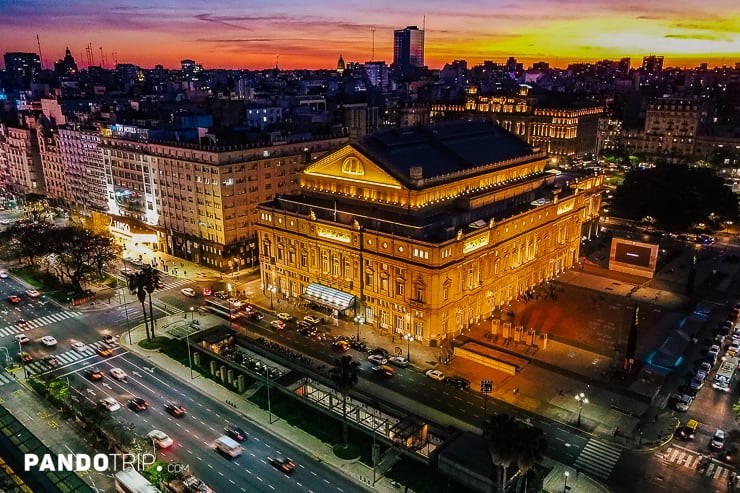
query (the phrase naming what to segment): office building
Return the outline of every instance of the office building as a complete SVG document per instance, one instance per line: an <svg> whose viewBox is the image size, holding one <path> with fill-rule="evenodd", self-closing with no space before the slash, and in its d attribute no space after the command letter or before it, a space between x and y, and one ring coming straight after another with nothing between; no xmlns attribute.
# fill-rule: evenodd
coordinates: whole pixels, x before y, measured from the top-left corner
<svg viewBox="0 0 740 493"><path fill-rule="evenodd" d="M34 76L43 70L39 55L35 53L11 52L6 52L4 56L5 69L13 89L17 91L27 90Z"/></svg>
<svg viewBox="0 0 740 493"><path fill-rule="evenodd" d="M410 26L403 29L394 31L394 50L393 67L403 73L413 69L418 69L424 67L424 30L419 30L417 26Z"/></svg>

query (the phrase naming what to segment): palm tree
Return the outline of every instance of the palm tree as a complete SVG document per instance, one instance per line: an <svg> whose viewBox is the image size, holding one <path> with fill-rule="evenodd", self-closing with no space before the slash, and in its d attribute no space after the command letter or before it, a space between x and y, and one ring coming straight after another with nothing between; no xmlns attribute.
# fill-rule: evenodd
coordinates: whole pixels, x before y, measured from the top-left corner
<svg viewBox="0 0 740 493"><path fill-rule="evenodd" d="M505 491L507 468L516 460L517 426L517 421L511 416L507 414L496 414L489 417L485 423L484 434L489 440L489 452L492 461L497 467L497 489L502 492Z"/></svg>
<svg viewBox="0 0 740 493"><path fill-rule="evenodd" d="M149 326L145 304L147 293L145 285L146 285L146 280L142 271L138 271L128 276L128 287L131 294L136 295L141 304L144 317L145 327L147 339L149 342L151 339L149 330Z"/></svg>
<svg viewBox="0 0 740 493"><path fill-rule="evenodd" d="M330 376L336 386L336 390L341 394L343 399L342 406L343 418L342 422L343 430L343 439L344 449L348 448L347 411L346 406L348 394L357 383L360 363L353 360L352 356L345 355L340 358L335 359L335 366L329 370Z"/></svg>
<svg viewBox="0 0 740 493"><path fill-rule="evenodd" d="M151 320L151 335L153 339L155 336L154 330L155 326L155 320L153 312L152 299L152 294L158 287L161 281L160 271L149 265L144 265L142 268L141 273L144 279L144 289L148 295L150 320Z"/></svg>
<svg viewBox="0 0 740 493"><path fill-rule="evenodd" d="M544 453L547 448L547 441L542 429L520 423L519 437L516 448L517 456L517 466L524 479L523 492L526 493L527 489L528 475L531 469L542 462Z"/></svg>

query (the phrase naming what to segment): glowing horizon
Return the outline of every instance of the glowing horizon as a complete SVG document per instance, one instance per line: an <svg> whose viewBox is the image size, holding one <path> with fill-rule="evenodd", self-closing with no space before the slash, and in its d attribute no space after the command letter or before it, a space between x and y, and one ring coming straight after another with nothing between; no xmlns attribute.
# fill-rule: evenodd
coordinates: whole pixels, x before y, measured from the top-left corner
<svg viewBox="0 0 740 493"><path fill-rule="evenodd" d="M740 4L734 0L681 1L655 0L646 5L628 0L603 0L598 3L581 0L521 0L513 4L499 0L474 0L452 7L448 1L436 0L397 2L377 0L371 5L357 5L348 13L346 1L328 0L308 6L295 0L254 0L242 8L221 1L208 12L195 0L137 0L101 5L90 0L73 0L52 4L38 0L21 0L4 5L0 48L1 52L38 52L36 34L40 36L43 67L51 68L68 47L82 69L88 66L87 46L91 46L92 64L111 68L116 63L131 63L148 69L160 64L168 68L179 68L181 59L192 59L207 69L262 69L274 67L278 59L283 69L333 69L340 54L346 62L392 61L393 31L410 25L425 26L425 64L435 70L454 60L466 60L470 67L489 60L500 63L513 56L526 67L541 60L561 69L570 63L629 57L635 67L649 54L664 56L666 66L694 67L705 61L710 67L740 63Z"/></svg>

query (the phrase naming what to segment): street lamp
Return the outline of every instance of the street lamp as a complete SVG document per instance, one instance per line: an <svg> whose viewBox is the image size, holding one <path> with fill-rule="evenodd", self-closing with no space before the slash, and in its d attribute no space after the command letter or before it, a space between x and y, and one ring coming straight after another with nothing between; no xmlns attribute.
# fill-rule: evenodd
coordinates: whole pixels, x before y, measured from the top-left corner
<svg viewBox="0 0 740 493"><path fill-rule="evenodd" d="M194 320L194 307L191 306L190 308L191 318L191 322L195 321Z"/></svg>
<svg viewBox="0 0 740 493"><path fill-rule="evenodd" d="M357 331L356 338L358 342L360 339L360 317L355 315L354 320L356 324L356 329Z"/></svg>
<svg viewBox="0 0 740 493"><path fill-rule="evenodd" d="M20 340L17 340L19 349L19 356L21 360L21 364L23 369L24 374L24 378L28 378L27 370L26 367L25 362L23 358L23 354L22 345Z"/></svg>
<svg viewBox="0 0 740 493"><path fill-rule="evenodd" d="M270 310L273 311L274 311L273 300L273 296L276 292L276 287L271 285L268 288L269 293L270 291Z"/></svg>
<svg viewBox="0 0 740 493"><path fill-rule="evenodd" d="M578 416L577 425L580 429L581 425L581 421L583 405L588 403L588 398L587 398L585 393L581 392L574 397L578 401L579 405L579 411Z"/></svg>
<svg viewBox="0 0 740 493"><path fill-rule="evenodd" d="M563 492L565 493L570 489L567 485L569 475L569 471L565 471L564 474L564 487Z"/></svg>
<svg viewBox="0 0 740 493"><path fill-rule="evenodd" d="M414 340L414 336L409 333L404 336L404 339L408 340L407 341L407 360L410 364L410 342Z"/></svg>
<svg viewBox="0 0 740 493"><path fill-rule="evenodd" d="M188 355L189 368L190 372L190 376L191 380L193 379L192 360L191 355L191 351L189 341L189 332L187 332L186 335L186 340Z"/></svg>

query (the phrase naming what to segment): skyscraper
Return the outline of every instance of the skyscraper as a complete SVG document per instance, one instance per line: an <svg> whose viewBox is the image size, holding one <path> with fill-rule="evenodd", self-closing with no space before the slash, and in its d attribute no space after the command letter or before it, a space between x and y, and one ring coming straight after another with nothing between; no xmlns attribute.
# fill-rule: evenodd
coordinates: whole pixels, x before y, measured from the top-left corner
<svg viewBox="0 0 740 493"><path fill-rule="evenodd" d="M415 69L424 67L424 30L419 30L417 26L409 26L404 29L394 31L394 51L393 68L399 70L403 73L407 72L411 69Z"/></svg>
<svg viewBox="0 0 740 493"><path fill-rule="evenodd" d="M38 54L34 53L12 52L5 52L4 59L6 70L14 89L19 90L24 90L28 89L34 76L42 70L41 60Z"/></svg>

